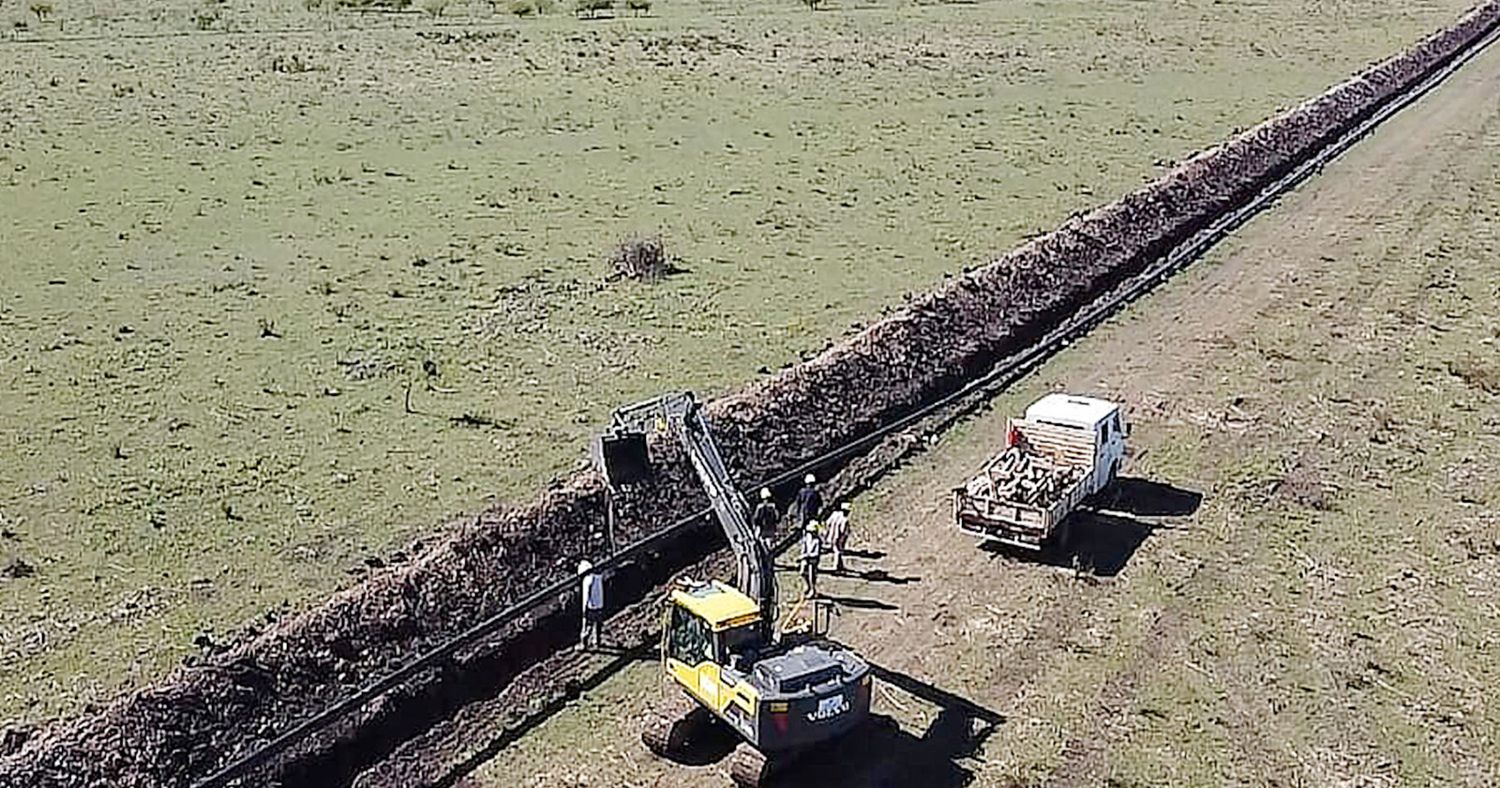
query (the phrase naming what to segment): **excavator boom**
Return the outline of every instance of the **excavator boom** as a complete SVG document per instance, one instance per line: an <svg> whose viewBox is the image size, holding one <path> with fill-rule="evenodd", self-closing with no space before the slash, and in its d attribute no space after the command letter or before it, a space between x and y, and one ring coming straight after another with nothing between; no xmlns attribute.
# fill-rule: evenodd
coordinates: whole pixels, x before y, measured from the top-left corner
<svg viewBox="0 0 1500 788"><path fill-rule="evenodd" d="M608 480L629 476L611 472L612 453L603 448L610 442L632 442L641 447L644 435L663 431L673 433L683 447L710 501L714 514L730 545L735 557L738 589L759 604L766 627L772 627L777 620L776 607L777 592L773 558L769 547L761 542L750 521L749 508L744 495L735 485L702 412L701 405L690 392L672 392L655 398L617 409L607 432L596 442L595 458Z"/></svg>

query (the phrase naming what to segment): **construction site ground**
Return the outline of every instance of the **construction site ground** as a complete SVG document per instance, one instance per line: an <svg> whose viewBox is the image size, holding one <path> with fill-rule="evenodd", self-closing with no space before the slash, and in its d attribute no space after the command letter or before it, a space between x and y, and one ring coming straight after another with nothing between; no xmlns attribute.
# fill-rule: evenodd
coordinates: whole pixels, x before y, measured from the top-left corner
<svg viewBox="0 0 1500 788"><path fill-rule="evenodd" d="M824 592L840 609L832 633L878 665L874 725L809 763L787 785L1494 785L1500 778L1500 707L1485 701L1500 672L1500 339L1500 53L1487 52L1176 279L1055 359L854 502L856 557L847 576L825 576ZM949 492L1002 443L1006 419L1042 392L1057 389L1097 393L1127 402L1134 447L1115 497L1075 523L1073 550L1036 559L977 546L950 524ZM727 758L689 767L656 760L638 742L639 720L665 702L653 662L642 660L617 671L464 778L467 785L727 785Z"/></svg>
<svg viewBox="0 0 1500 788"><path fill-rule="evenodd" d="M0 729L83 711L162 680L171 668L275 615L307 610L443 533L451 519L524 503L582 458L589 438L615 406L680 386L713 398L774 375L958 273L1154 179L1175 163L1453 22L1472 0L1275 0L1257 3L1175 0L1147 18L1137 0L823 1L816 15L798 0L657 1L650 14L577 19L568 1L412 2L410 14L374 14L297 0L52 0L0 3L0 520ZM682 272L652 284L611 280L610 251L634 234L660 235ZM508 9L533 4L550 10L522 20Z"/></svg>

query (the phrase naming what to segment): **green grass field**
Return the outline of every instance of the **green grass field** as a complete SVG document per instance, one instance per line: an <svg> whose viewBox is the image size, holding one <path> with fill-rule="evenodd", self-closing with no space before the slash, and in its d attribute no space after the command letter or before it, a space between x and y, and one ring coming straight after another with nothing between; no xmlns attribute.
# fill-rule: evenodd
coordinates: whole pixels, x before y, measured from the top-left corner
<svg viewBox="0 0 1500 788"><path fill-rule="evenodd" d="M1168 164L1326 86L1455 17L1468 1L1075 2L831 5L660 2L651 16L579 21L563 11L532 19L313 14L297 3L229 3L215 31L194 31L194 4L54 1L55 14L0 43L0 447L0 562L24 561L36 574L0 580L0 718L38 719L143 683L189 652L197 632L223 634L276 605L306 606L356 578L363 558L396 548L451 515L519 498L581 458L585 439L613 405L672 386L724 392L816 349L910 293L1149 179ZM661 234L688 272L655 285L606 281L609 247L634 233ZM417 34L435 30L470 37L439 44ZM6 34L25 7L5 5Z"/></svg>

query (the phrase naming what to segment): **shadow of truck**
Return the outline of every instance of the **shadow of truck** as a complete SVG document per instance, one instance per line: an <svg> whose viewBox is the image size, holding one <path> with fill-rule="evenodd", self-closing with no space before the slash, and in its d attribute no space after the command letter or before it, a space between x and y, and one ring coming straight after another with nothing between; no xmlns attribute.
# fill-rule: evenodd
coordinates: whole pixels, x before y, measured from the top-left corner
<svg viewBox="0 0 1500 788"><path fill-rule="evenodd" d="M1121 572L1138 549L1153 532L1173 526L1153 518L1175 518L1191 516L1201 505L1203 494L1166 483L1133 477L1121 477L1094 499L1069 517L1066 543L1052 543L1038 553L991 543L986 544L985 549L1009 557L1077 570L1098 577L1113 577Z"/></svg>

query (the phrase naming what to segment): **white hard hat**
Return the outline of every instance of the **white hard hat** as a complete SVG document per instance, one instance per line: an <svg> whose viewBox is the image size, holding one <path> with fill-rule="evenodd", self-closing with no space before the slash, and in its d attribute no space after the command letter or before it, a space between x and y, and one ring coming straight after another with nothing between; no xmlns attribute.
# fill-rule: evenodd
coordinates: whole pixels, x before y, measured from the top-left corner
<svg viewBox="0 0 1500 788"><path fill-rule="evenodd" d="M760 491L760 497L767 500L771 498L771 491L767 488L762 487Z"/></svg>
<svg viewBox="0 0 1500 788"><path fill-rule="evenodd" d="M843 502L841 502L839 508L843 511L847 512L850 508L850 504L847 500Z"/></svg>
<svg viewBox="0 0 1500 788"><path fill-rule="evenodd" d="M817 482L815 475L809 472L804 478L804 484L813 484Z"/></svg>
<svg viewBox="0 0 1500 788"><path fill-rule="evenodd" d="M578 574L584 574L589 572L592 570L593 566L589 560L581 560L578 565Z"/></svg>

